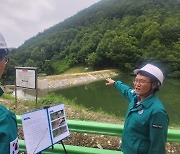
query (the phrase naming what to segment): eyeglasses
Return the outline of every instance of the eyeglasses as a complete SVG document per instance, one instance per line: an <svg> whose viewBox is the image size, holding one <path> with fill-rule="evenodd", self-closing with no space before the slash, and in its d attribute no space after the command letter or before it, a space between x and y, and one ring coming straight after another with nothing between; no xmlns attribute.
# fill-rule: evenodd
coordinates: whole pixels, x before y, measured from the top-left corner
<svg viewBox="0 0 180 154"><path fill-rule="evenodd" d="M133 83L135 84L140 83L138 84L143 85L147 83L151 83L153 82L149 82L141 79L142 80L134 79Z"/></svg>
<svg viewBox="0 0 180 154"><path fill-rule="evenodd" d="M2 61L8 53L8 50L6 49L0 49L0 61Z"/></svg>
<svg viewBox="0 0 180 154"><path fill-rule="evenodd" d="M5 64L7 64L9 60L9 58L5 56L8 54L8 50L6 49L0 49L0 61L4 60L5 62Z"/></svg>

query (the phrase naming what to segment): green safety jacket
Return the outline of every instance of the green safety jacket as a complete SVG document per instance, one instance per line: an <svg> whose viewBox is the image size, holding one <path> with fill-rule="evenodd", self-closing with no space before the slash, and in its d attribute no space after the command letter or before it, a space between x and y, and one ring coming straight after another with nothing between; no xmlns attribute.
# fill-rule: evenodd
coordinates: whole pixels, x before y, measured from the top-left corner
<svg viewBox="0 0 180 154"><path fill-rule="evenodd" d="M18 144L17 135L18 137L17 131L18 133L16 118L15 114L10 111L4 107L5 106L0 105L0 154L14 154L18 153Z"/></svg>
<svg viewBox="0 0 180 154"><path fill-rule="evenodd" d="M168 116L164 107L160 101L155 94L151 95L145 99L138 105L136 104L138 100L138 96L133 89L124 84L120 81L116 81L114 84L117 89L130 101L126 115L126 118L122 137L122 141L121 150L122 150L124 154L165 154L166 152L165 148L169 121Z"/></svg>

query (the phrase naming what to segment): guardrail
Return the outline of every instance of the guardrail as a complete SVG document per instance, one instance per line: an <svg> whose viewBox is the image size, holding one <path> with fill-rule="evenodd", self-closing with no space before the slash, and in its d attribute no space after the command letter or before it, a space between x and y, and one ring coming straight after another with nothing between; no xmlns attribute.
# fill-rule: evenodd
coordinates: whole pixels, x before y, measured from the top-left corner
<svg viewBox="0 0 180 154"><path fill-rule="evenodd" d="M123 129L123 125L115 124L111 124L95 122L86 121L68 120L67 121L67 122L70 132L74 132L85 133L104 135L115 136L122 136ZM65 145L68 152L68 154L86 154L84 153L93 154L106 154L107 151L107 154L123 154L119 151L109 150L93 148L76 146L66 145ZM167 141L170 142L180 142L180 130L168 129L168 134ZM22 124L21 117L17 115L17 120L18 126L22 126ZM63 149L61 145L55 145L55 149L59 151L62 151ZM44 152L48 152L49 151L50 152L46 154L48 154L56 152L54 150L53 152L51 148ZM20 148L24 146L25 148L25 146L23 141L20 141Z"/></svg>
<svg viewBox="0 0 180 154"><path fill-rule="evenodd" d="M65 145L65 146L67 153L68 154L124 154L120 151L110 150L104 149L92 148L88 147L76 146L69 145ZM51 147L40 153L43 154L61 154L65 153L63 148L61 144L55 144L53 150ZM19 140L20 150L22 152L26 152L26 148L24 140Z"/></svg>

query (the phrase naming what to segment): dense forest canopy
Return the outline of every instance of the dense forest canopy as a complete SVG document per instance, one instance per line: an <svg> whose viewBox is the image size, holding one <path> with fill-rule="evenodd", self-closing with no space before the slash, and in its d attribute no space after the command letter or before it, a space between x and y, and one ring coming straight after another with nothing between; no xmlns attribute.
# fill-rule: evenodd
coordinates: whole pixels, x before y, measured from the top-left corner
<svg viewBox="0 0 180 154"><path fill-rule="evenodd" d="M142 62L147 61L163 64L165 73L170 77L180 78L180 0L101 0L101 1L82 11L60 23L38 34L34 37L26 41L23 45L18 48L13 50L9 56L11 61L5 73L4 78L10 77L13 78L14 66L20 66L37 67L39 73L45 73L49 75L55 74L59 74L70 68L78 65L91 67L95 69L116 68L124 72L130 72Z"/></svg>

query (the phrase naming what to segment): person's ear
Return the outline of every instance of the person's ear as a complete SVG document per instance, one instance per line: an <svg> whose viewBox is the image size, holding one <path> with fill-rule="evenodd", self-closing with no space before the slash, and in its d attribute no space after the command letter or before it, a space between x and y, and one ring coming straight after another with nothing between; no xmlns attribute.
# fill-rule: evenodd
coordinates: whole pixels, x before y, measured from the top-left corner
<svg viewBox="0 0 180 154"><path fill-rule="evenodd" d="M157 82L153 82L152 85L153 90L154 89L158 87L158 83Z"/></svg>

